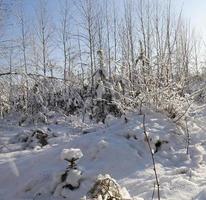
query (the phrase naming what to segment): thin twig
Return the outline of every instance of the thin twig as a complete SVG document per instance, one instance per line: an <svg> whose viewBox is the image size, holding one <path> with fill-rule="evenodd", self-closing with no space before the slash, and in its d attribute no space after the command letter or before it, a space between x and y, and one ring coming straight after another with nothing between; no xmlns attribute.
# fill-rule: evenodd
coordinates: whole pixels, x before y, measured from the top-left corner
<svg viewBox="0 0 206 200"><path fill-rule="evenodd" d="M153 200L154 199L155 189L156 184L154 182L154 186L152 196L151 200Z"/></svg>
<svg viewBox="0 0 206 200"><path fill-rule="evenodd" d="M185 118L185 126L187 138L187 142L186 151L187 156L189 153L189 148L190 140L190 136L188 128L188 125L187 118Z"/></svg>
<svg viewBox="0 0 206 200"><path fill-rule="evenodd" d="M176 123L180 120L183 118L181 117L184 117L186 115L190 108L192 104L192 103L189 104L188 102L188 106L184 113L183 113L173 122Z"/></svg>
<svg viewBox="0 0 206 200"><path fill-rule="evenodd" d="M153 164L153 168L155 176L156 183L157 187L157 192L158 200L160 200L160 186L158 177L157 172L155 161L154 156L153 150L152 150L150 142L148 135L146 131L145 120L145 113L143 116L143 127L144 133L146 140L147 144L148 144L152 160Z"/></svg>

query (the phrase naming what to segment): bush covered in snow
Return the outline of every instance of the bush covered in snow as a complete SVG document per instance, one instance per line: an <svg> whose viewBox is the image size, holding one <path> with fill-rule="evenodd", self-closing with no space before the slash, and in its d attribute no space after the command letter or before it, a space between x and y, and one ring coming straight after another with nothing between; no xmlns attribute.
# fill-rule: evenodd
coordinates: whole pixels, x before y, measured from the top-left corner
<svg viewBox="0 0 206 200"><path fill-rule="evenodd" d="M85 199L92 200L131 200L131 198L126 188L121 188L117 182L107 174L105 175L99 175L94 185L91 189L88 194L88 197Z"/></svg>
<svg viewBox="0 0 206 200"><path fill-rule="evenodd" d="M38 146L42 147L48 144L48 141L49 137L53 137L55 135L53 135L48 131L46 131L41 129L38 129L34 130L30 130L19 133L10 139L10 143L14 143L13 144L17 143L21 143L24 150L25 149L30 148L34 148Z"/></svg>
<svg viewBox="0 0 206 200"><path fill-rule="evenodd" d="M81 158L83 155L80 149L63 149L62 153L61 154L61 159L62 159L70 163L66 170L63 172L59 173L54 176L54 179L52 185L52 192L54 195L55 196L70 197L70 195L73 190L77 190L80 186L82 176L82 172L77 168L77 160Z"/></svg>

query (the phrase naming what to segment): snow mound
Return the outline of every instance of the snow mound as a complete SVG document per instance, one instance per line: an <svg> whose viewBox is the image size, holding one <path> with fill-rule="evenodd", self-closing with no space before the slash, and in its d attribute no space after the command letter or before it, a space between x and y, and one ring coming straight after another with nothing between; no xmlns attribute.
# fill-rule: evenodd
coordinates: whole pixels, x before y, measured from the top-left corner
<svg viewBox="0 0 206 200"><path fill-rule="evenodd" d="M64 160L71 162L71 165L68 167L67 168L64 172L56 174L53 179L53 181L51 187L52 188L51 191L54 195L55 197L59 197L60 196L65 198L74 199L70 197L72 196L74 192L72 191L75 191L79 189L81 185L82 172L81 171L77 169L77 167L75 163L72 163L82 157L83 155L80 149L63 149L62 153L61 154L61 158Z"/></svg>
<svg viewBox="0 0 206 200"><path fill-rule="evenodd" d="M56 174L54 177L51 187L51 191L54 195L54 197L62 197L67 198L71 197L72 193L76 193L77 192L75 191L79 189L81 185L80 184L82 176L82 172L80 170L74 169L70 169L63 173Z"/></svg>
<svg viewBox="0 0 206 200"><path fill-rule="evenodd" d="M23 149L28 149L32 148L32 149L38 146L42 147L47 145L48 143L49 134L50 134L46 129L46 131L42 129L38 129L34 130L26 130L17 134L13 137L11 138L9 142L12 144L16 144L21 143Z"/></svg>
<svg viewBox="0 0 206 200"><path fill-rule="evenodd" d="M198 200L205 200L206 198L206 188L205 188L193 199Z"/></svg>
<svg viewBox="0 0 206 200"><path fill-rule="evenodd" d="M72 185L74 187L78 187L79 185L79 181L81 177L81 171L75 169L71 169L73 170L70 170L68 174L66 179L66 183Z"/></svg>
<svg viewBox="0 0 206 200"><path fill-rule="evenodd" d="M80 149L76 149L73 148L69 149L63 149L62 153L61 154L61 159L64 160L70 161L72 160L76 160L80 159L83 155L83 154Z"/></svg>

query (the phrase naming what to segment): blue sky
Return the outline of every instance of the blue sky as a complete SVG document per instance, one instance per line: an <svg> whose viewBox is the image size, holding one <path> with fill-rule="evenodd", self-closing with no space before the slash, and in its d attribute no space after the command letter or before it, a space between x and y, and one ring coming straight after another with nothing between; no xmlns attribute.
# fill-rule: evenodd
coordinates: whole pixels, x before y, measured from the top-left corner
<svg viewBox="0 0 206 200"><path fill-rule="evenodd" d="M172 2L174 2L175 7L178 8L183 7L183 15L184 15L186 19L190 20L192 26L195 27L196 31L201 34L202 34L204 38L206 34L206 0L172 0Z"/></svg>
<svg viewBox="0 0 206 200"><path fill-rule="evenodd" d="M192 26L196 28L198 32L201 32L206 34L206 0L171 0L177 12L183 7L183 13L186 18L191 21ZM51 12L51 16L55 17L57 10L59 6L58 3L61 0L48 0L49 9ZM30 14L34 12L35 5L37 2L37 0L23 0L27 13ZM119 0L115 0L118 2L119 2ZM79 0L75 0L77 1Z"/></svg>
<svg viewBox="0 0 206 200"><path fill-rule="evenodd" d="M206 26L206 0L171 0L175 8L179 11L181 7L183 7L184 15L189 19L190 19L192 24L195 25L199 26L201 27ZM38 0L7 0L7 2L13 2L15 3L19 1L22 1L24 5L26 12L29 14L33 13ZM49 9L54 15L52 16L55 16L55 14L59 6L59 1L62 1L60 0L47 0L48 2ZM120 0L116 0L117 4L119 1ZM75 0L73 1L78 1L79 0ZM97 0L96 0L94 1L99 1ZM72 0L70 0L71 1L72 3Z"/></svg>
<svg viewBox="0 0 206 200"><path fill-rule="evenodd" d="M191 22L191 26L195 28L197 33L206 40L206 0L171 0L174 9L176 13L180 13L181 7L183 10L183 15L187 20ZM35 27L36 23L35 14L38 3L39 0L7 0L8 4L9 3L13 2L15 4L18 2L23 2L24 10L28 18L29 15L28 23L29 23L31 27ZM54 22L57 21L58 14L59 10L59 2L63 0L46 0L48 4L48 9L50 17L52 18ZM16 33L17 35L17 28L16 30L17 24L11 20L11 24L12 22L14 24L9 28L8 32L7 37L10 37L10 33L14 38ZM74 12L73 17L78 20L78 16L77 12ZM121 5L119 1L125 1L123 0L115 0L115 1L117 5ZM80 0L69 0L69 2L77 2ZM103 1L101 0L93 0L96 1ZM130 1L131 0L124 0L126 1ZM160 0L163 1L167 1L165 0ZM156 1L158 0L153 0Z"/></svg>
<svg viewBox="0 0 206 200"><path fill-rule="evenodd" d="M183 10L183 15L187 20L191 22L191 26L196 29L196 31L200 36L206 40L206 0L171 0L174 9L176 13L179 13L182 8ZM28 19L28 15L29 16L28 23L30 24L31 28L36 26L37 21L35 18L35 14L37 6L39 0L5 0L9 3L13 2L15 4L18 2L23 2L24 9ZM48 9L50 17L52 18L54 22L57 21L58 14L59 10L59 2L63 0L47 0L48 2ZM10 28L9 29L5 35L6 39L8 38L11 39L11 37L15 38L15 36L19 34L18 33L17 23L11 19L10 21L13 25L8 27ZM77 20L78 20L78 16L77 12L74 12L73 17ZM115 0L116 4L119 6L121 5L120 1L125 1L123 0ZM77 2L80 0L68 0L71 2ZM104 1L102 0L92 0L95 1ZM58 57L58 53L56 53L57 58ZM167 1L165 0L159 0L162 1ZM158 1L156 0L151 0L154 1ZM120 12L122 11L117 10ZM35 29L32 30L35 31ZM129 1L131 0L126 0ZM138 0L133 0L136 1Z"/></svg>

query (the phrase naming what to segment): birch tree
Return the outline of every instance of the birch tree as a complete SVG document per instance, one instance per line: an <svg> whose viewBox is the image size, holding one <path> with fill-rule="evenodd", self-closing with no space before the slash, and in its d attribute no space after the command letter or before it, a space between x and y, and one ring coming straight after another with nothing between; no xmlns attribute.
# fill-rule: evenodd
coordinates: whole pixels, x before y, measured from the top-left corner
<svg viewBox="0 0 206 200"><path fill-rule="evenodd" d="M40 45L42 62L43 72L44 77L46 77L47 73L47 67L49 58L50 50L49 48L51 48L50 43L51 42L52 30L50 19L48 14L47 5L47 0L39 0L39 4L37 10L37 35Z"/></svg>

